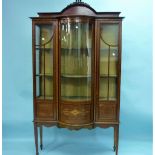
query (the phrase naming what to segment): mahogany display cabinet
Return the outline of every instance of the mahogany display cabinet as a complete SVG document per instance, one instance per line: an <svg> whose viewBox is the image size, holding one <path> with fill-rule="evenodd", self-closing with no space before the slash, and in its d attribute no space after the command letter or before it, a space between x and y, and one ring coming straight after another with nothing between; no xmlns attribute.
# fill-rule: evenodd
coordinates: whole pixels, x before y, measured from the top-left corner
<svg viewBox="0 0 155 155"><path fill-rule="evenodd" d="M33 97L34 119L34 128L36 151L36 155L38 155L38 129L40 129L40 147L42 150L42 134L43 126L56 126L60 128L76 129L102 127L100 128L114 127L114 150L118 155L119 124L120 102L121 63L121 49L122 27L122 19L124 18L119 16L120 12L97 12L87 4L77 0L77 1L69 5L60 12L42 13L38 13L39 17L31 17L32 21L32 34L33 50L32 54L33 58Z"/></svg>

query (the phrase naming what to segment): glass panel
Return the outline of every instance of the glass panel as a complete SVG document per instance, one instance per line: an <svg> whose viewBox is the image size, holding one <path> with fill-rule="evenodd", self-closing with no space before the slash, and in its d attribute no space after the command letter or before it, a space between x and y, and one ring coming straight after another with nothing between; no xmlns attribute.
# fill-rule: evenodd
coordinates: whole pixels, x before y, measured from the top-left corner
<svg viewBox="0 0 155 155"><path fill-rule="evenodd" d="M41 55L39 51L40 50L36 50L36 74L38 75L40 72L41 67L40 64L41 63L40 60L40 55Z"/></svg>
<svg viewBox="0 0 155 155"><path fill-rule="evenodd" d="M110 50L110 60L109 67L110 71L109 69L109 75L112 76L117 76L117 69L118 55L118 47L111 47Z"/></svg>
<svg viewBox="0 0 155 155"><path fill-rule="evenodd" d="M101 24L100 31L100 87L99 91L100 100L116 100L116 96L117 78L117 71L118 53L118 28L119 28L117 24Z"/></svg>
<svg viewBox="0 0 155 155"><path fill-rule="evenodd" d="M46 85L45 94L45 98L48 99L52 99L53 93L53 89L51 89L53 85L53 77L49 76L46 76L45 79L45 87Z"/></svg>
<svg viewBox="0 0 155 155"><path fill-rule="evenodd" d="M36 50L36 80L36 88L37 90L36 97L40 99L52 99L53 95L53 39L54 33L53 26L51 25L47 25L43 24L41 25L36 25L36 36L35 40L36 42L35 46Z"/></svg>
<svg viewBox="0 0 155 155"><path fill-rule="evenodd" d="M107 99L108 95L108 78L100 78L100 91L99 89L100 95L100 100L107 100L108 98Z"/></svg>
<svg viewBox="0 0 155 155"><path fill-rule="evenodd" d="M81 78L83 79L79 78L76 79L72 78L68 78L64 77L66 78L62 78L61 85L61 98L64 100L75 100L79 101L86 100L90 100L91 92L89 89L91 88L91 78Z"/></svg>
<svg viewBox="0 0 155 155"><path fill-rule="evenodd" d="M92 24L88 23L77 23L71 22L73 23L62 23L61 26L61 99L64 100L71 100L76 101L87 100L91 100L91 67L92 47Z"/></svg>
<svg viewBox="0 0 155 155"><path fill-rule="evenodd" d="M103 78L100 78L100 100L109 100L107 99L112 100L116 100L116 81L117 83L116 78L111 78L113 77L109 78L109 93L108 90L108 78L106 77ZM108 97L109 94L109 99Z"/></svg>
<svg viewBox="0 0 155 155"><path fill-rule="evenodd" d="M100 76L108 76L108 64L109 66L109 76L117 76L117 70L118 54L118 47L110 47L110 49L106 46L108 45L105 45L104 49L100 49ZM108 54L109 56L109 61L108 60ZM110 55L109 53L110 50ZM110 61L110 64L109 62Z"/></svg>
<svg viewBox="0 0 155 155"><path fill-rule="evenodd" d="M116 83L117 81L116 80L118 79L114 78L110 78L109 81L109 100L116 100L117 91L115 90L117 90L116 87Z"/></svg>
<svg viewBox="0 0 155 155"><path fill-rule="evenodd" d="M38 47L42 47L43 48L44 44L47 49L49 48L53 48L53 40L52 42L53 34L54 31L53 30L53 25L49 25L41 24L40 25L36 25L35 29L36 33L36 38L35 36L36 44Z"/></svg>
<svg viewBox="0 0 155 155"><path fill-rule="evenodd" d="M42 76L36 76L36 94L37 98L43 99L44 97L44 90L43 92L44 88L44 77Z"/></svg>

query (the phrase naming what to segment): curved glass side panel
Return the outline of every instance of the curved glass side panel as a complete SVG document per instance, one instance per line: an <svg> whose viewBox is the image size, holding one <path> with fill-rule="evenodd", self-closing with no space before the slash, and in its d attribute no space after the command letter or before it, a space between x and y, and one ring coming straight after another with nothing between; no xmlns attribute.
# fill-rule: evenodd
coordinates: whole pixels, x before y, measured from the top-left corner
<svg viewBox="0 0 155 155"><path fill-rule="evenodd" d="M91 66L92 60L91 62L92 56L92 24L88 22L68 22L64 23L61 23L60 27L61 27L61 57L61 100L80 101L84 101L91 100L91 90L92 70L92 64Z"/></svg>
<svg viewBox="0 0 155 155"><path fill-rule="evenodd" d="M35 48L36 66L36 98L39 99L52 99L53 97L53 40L54 34L53 25L39 24L35 26Z"/></svg>

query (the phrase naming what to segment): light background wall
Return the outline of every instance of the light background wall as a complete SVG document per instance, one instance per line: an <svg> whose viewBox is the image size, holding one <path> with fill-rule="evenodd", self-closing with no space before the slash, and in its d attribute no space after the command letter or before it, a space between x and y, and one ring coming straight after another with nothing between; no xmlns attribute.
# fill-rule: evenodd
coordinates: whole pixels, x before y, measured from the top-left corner
<svg viewBox="0 0 155 155"><path fill-rule="evenodd" d="M151 155L152 153L152 0L116 0L85 0L84 2L88 3L97 11L122 11L121 16L125 16L123 23L123 37L122 70L121 103L121 113L120 118L121 122L120 129L120 142L119 155ZM33 134L33 127L32 122L33 118L32 99L32 47L31 20L27 17L36 16L37 12L45 12L60 11L67 5L73 2L72 0L10 0L3 0L3 51L2 55L3 61L2 63L3 67L3 93L2 97L3 103L3 155L33 155L35 154ZM89 130L83 129L79 131L70 131L66 129L58 129L54 127L45 129L44 136L44 144L45 149L39 154L44 155L44 154L63 155L96 155L103 154L108 155L115 154L112 152L113 140L113 131L111 128L103 130L99 128L95 130Z"/></svg>

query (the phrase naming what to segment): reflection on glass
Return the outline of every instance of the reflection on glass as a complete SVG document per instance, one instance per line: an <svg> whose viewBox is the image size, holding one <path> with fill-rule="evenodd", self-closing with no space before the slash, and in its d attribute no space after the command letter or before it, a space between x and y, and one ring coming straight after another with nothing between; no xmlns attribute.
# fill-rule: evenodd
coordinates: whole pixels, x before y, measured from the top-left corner
<svg viewBox="0 0 155 155"><path fill-rule="evenodd" d="M100 51L100 73L101 77L103 75L108 75L108 64L109 66L109 76L116 76L117 74L117 70L118 54L118 47L112 47L109 49L110 48L106 48L106 44L103 50L102 48ZM109 53L110 50L110 55ZM108 57L109 55L109 59ZM110 64L109 62L110 60Z"/></svg>
<svg viewBox="0 0 155 155"><path fill-rule="evenodd" d="M100 31L100 91L99 89L100 100L116 100L116 94L117 76L117 71L118 53L118 25L116 24L101 24Z"/></svg>
<svg viewBox="0 0 155 155"><path fill-rule="evenodd" d="M75 22L69 23L62 23L61 26L61 99L64 100L71 100L76 101L87 100L91 100L91 67L92 47L92 25L89 23L73 23Z"/></svg>
<svg viewBox="0 0 155 155"><path fill-rule="evenodd" d="M53 48L53 41L51 41L54 30L53 32L53 26L51 25L36 25L35 29L36 33L35 39L36 43L36 45L39 45L39 47L43 48L44 44L45 46L45 48Z"/></svg>
<svg viewBox="0 0 155 155"><path fill-rule="evenodd" d="M35 44L36 50L35 55L36 53L36 79L39 79L37 80L36 81L36 97L39 99L52 99L53 95L53 34L54 36L53 26L51 25L45 25L41 24L43 25L36 25L36 29L35 30L36 34L35 39L36 43Z"/></svg>

